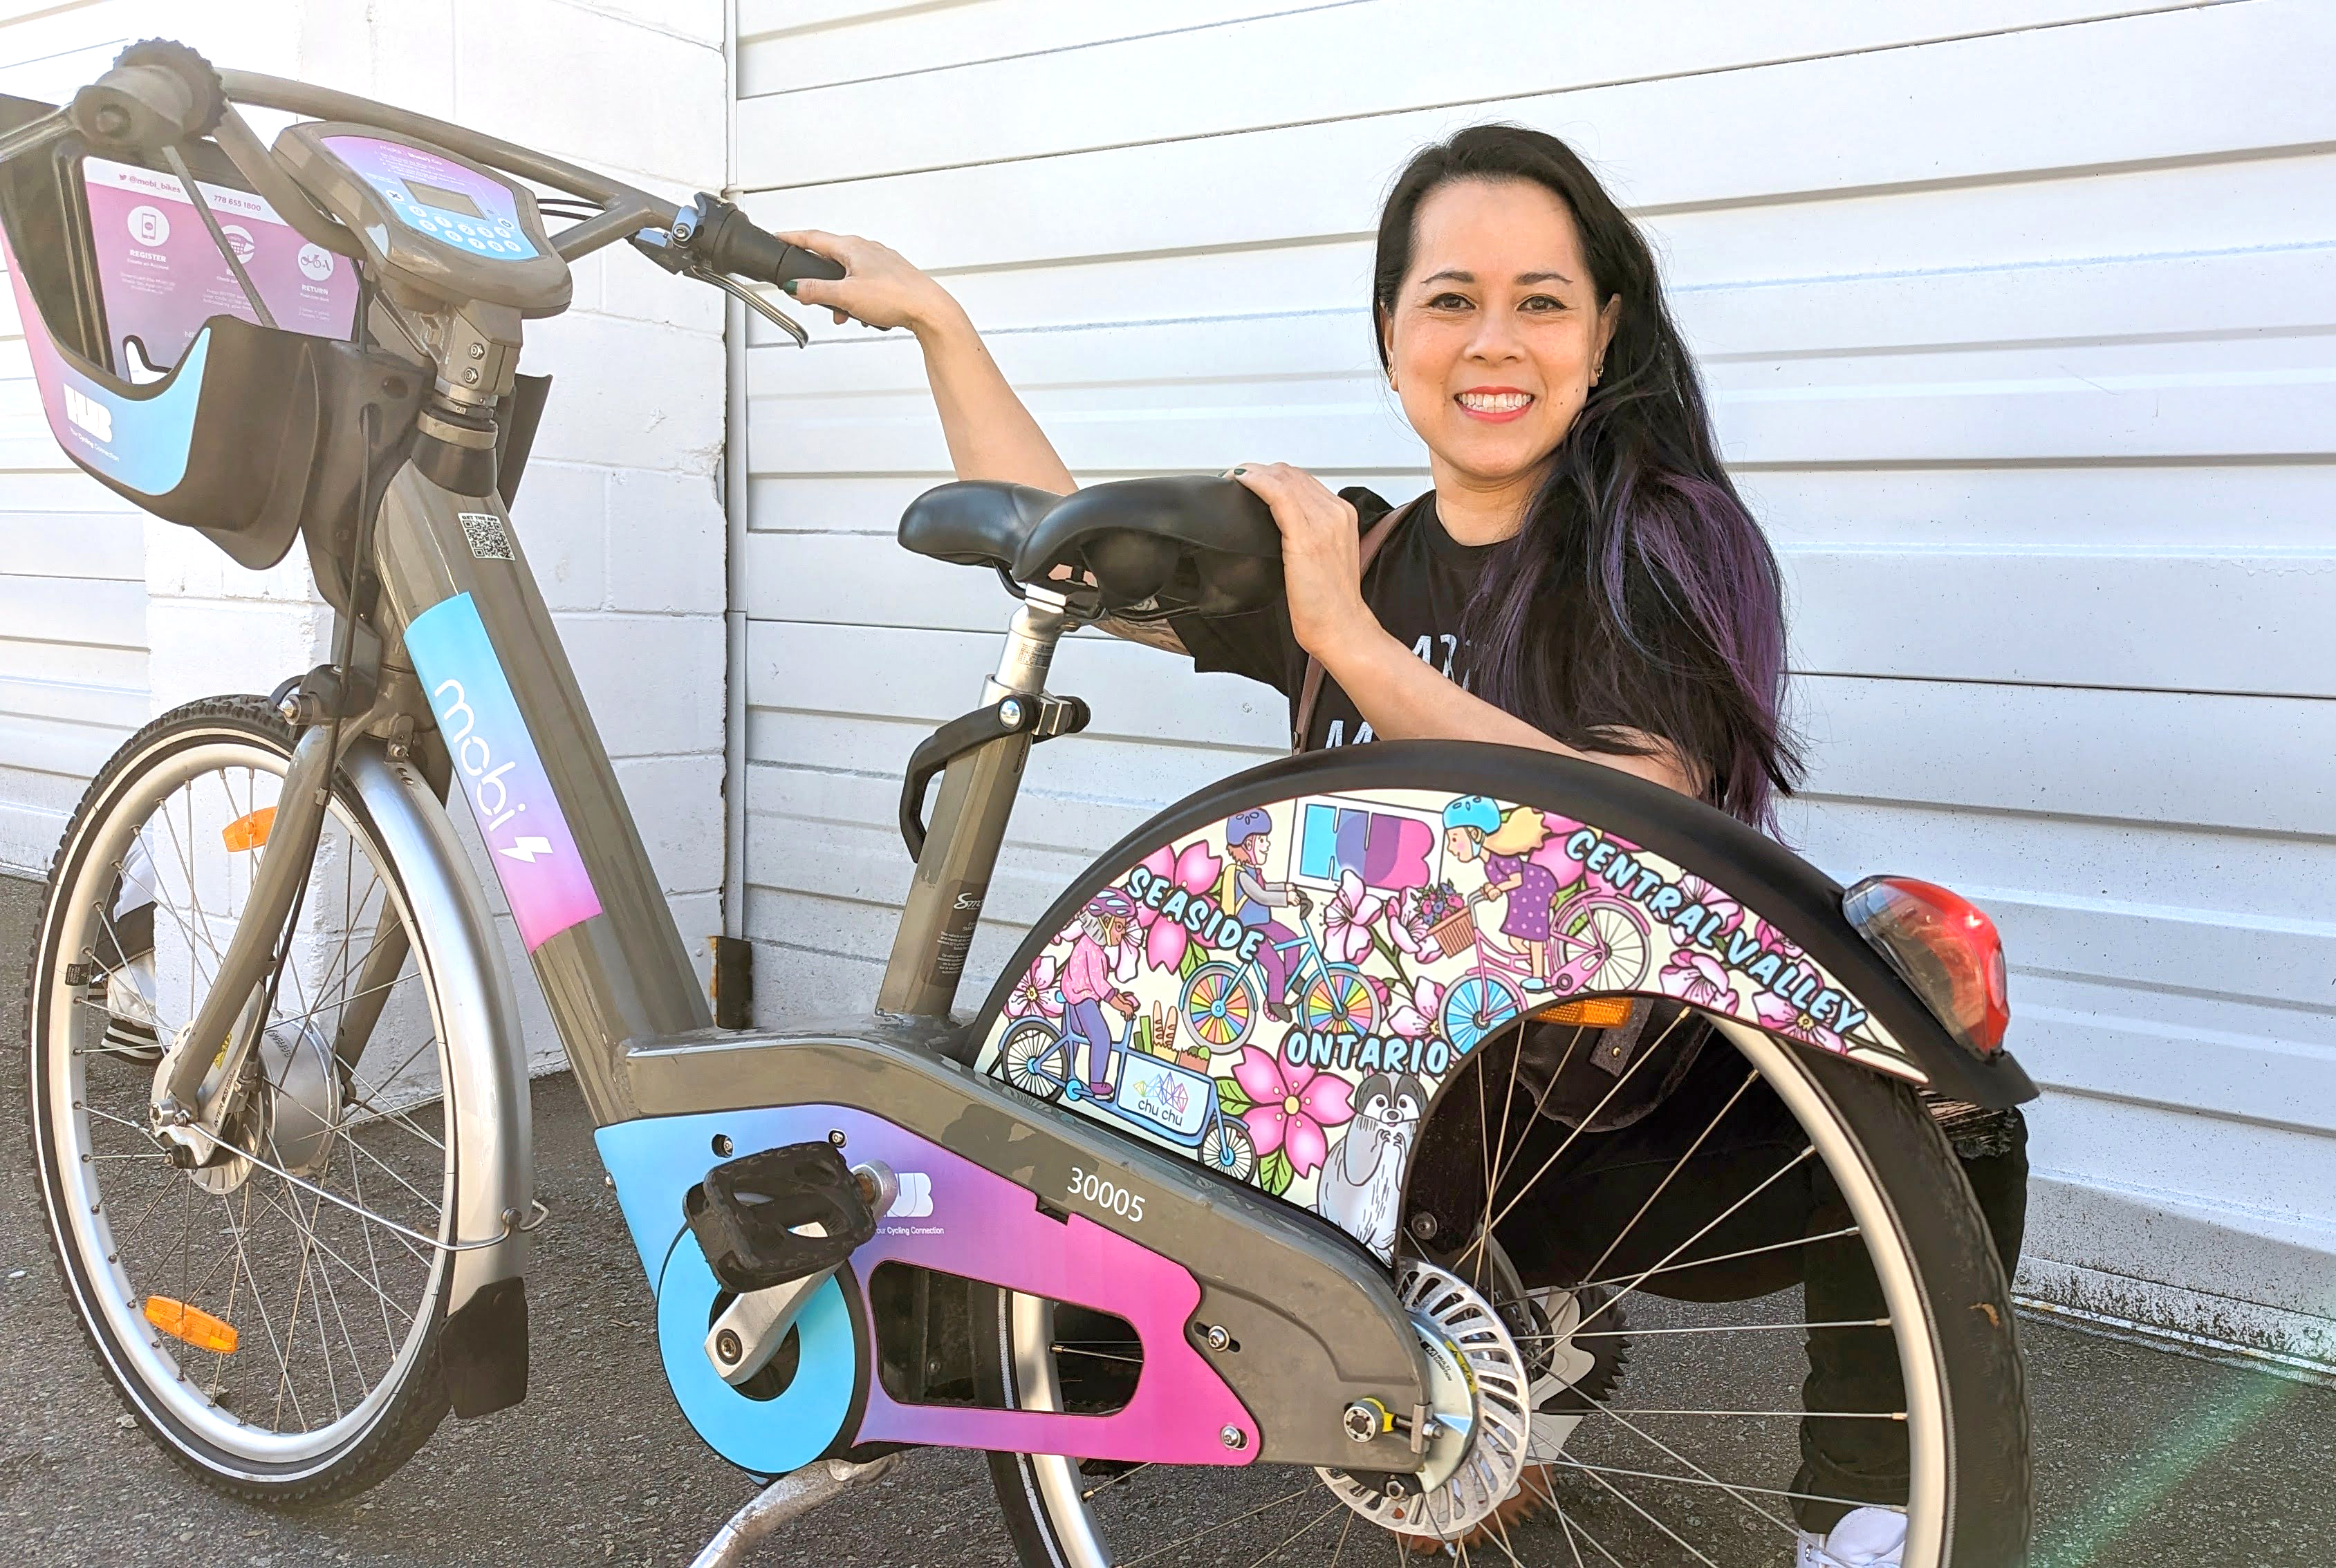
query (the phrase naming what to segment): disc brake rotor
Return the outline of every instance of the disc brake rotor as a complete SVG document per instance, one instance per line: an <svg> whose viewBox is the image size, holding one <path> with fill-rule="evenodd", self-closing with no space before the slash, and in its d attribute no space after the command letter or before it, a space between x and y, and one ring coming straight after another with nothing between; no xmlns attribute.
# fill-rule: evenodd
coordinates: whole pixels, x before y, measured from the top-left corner
<svg viewBox="0 0 2336 1568"><path fill-rule="evenodd" d="M1426 1468L1416 1476L1322 1469L1318 1472L1337 1496L1366 1519L1397 1534L1455 1540L1493 1512L1518 1488L1532 1437L1531 1375L1511 1331L1489 1302L1455 1273L1423 1261L1408 1260L1401 1266L1395 1283L1430 1364L1435 1435L1426 1443Z"/></svg>

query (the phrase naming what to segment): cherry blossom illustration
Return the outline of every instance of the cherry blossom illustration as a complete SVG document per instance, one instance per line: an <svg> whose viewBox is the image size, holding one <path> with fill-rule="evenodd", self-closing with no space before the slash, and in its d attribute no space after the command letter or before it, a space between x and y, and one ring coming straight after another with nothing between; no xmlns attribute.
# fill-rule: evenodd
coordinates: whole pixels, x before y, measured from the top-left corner
<svg viewBox="0 0 2336 1568"><path fill-rule="evenodd" d="M1005 1011L1007 1019L1041 1018L1050 1021L1059 1021L1066 1008L1057 987L1060 965L1051 953L1042 953L1015 984Z"/></svg>
<svg viewBox="0 0 2336 1568"><path fill-rule="evenodd" d="M1740 904L1731 896L1703 879L1691 874L1683 874L1677 884L1686 901L1681 909L1690 909L1698 906L1722 915L1714 934L1732 933L1739 927L1744 917Z"/></svg>
<svg viewBox="0 0 2336 1568"><path fill-rule="evenodd" d="M1733 1011L1736 998L1727 970L1714 956L1683 947L1676 952L1658 974L1658 985L1665 994L1693 1005L1721 1011Z"/></svg>
<svg viewBox="0 0 2336 1568"><path fill-rule="evenodd" d="M1445 956L1430 930L1432 923L1422 888L1402 890L1386 907L1386 931L1397 951L1416 963L1433 963Z"/></svg>
<svg viewBox="0 0 2336 1568"><path fill-rule="evenodd" d="M1386 910L1386 898L1369 892L1355 871L1348 870L1341 874L1338 893L1324 911L1322 945L1326 957L1357 964L1373 951L1373 927Z"/></svg>
<svg viewBox="0 0 2336 1568"><path fill-rule="evenodd" d="M1775 1034L1837 1053L1844 1052L1844 1041L1837 1032L1815 1021L1809 1014L1786 999L1765 992L1755 999L1755 1007L1760 1026Z"/></svg>
<svg viewBox="0 0 2336 1568"><path fill-rule="evenodd" d="M1165 845L1140 864L1153 876L1192 896L1204 896L1212 891L1222 871L1222 860L1210 851L1205 840L1196 839L1180 854ZM1179 969L1192 937L1180 920L1162 918L1161 912L1138 900L1137 923L1144 932L1144 955L1153 968L1173 973Z"/></svg>
<svg viewBox="0 0 2336 1568"><path fill-rule="evenodd" d="M1439 1035L1445 987L1422 974L1406 984L1397 982L1382 999L1386 1032L1406 1040L1420 1040Z"/></svg>
<svg viewBox="0 0 2336 1568"><path fill-rule="evenodd" d="M1788 938L1777 928L1762 918L1754 916L1754 927L1756 938L1764 952L1775 953L1788 960L1798 961L1805 957L1803 949Z"/></svg>
<svg viewBox="0 0 2336 1568"><path fill-rule="evenodd" d="M1251 1135L1262 1168L1276 1154L1283 1157L1295 1176L1308 1176L1321 1166L1329 1152L1328 1128L1342 1126L1353 1118L1352 1085L1343 1079L1304 1065L1285 1063L1255 1046L1244 1047L1233 1070L1233 1077L1251 1103L1240 1115Z"/></svg>

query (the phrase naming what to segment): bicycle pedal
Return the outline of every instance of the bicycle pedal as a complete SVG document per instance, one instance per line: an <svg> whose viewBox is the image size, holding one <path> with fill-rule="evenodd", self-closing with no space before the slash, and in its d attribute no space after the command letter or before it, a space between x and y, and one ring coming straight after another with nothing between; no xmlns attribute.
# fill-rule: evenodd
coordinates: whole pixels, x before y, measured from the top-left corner
<svg viewBox="0 0 2336 1568"><path fill-rule="evenodd" d="M848 1166L832 1145L810 1141L756 1152L716 1166L685 1197L685 1215L717 1282L742 1295L832 1272L857 1248L873 1236L881 1212L888 1205L881 1174L871 1167L864 1177Z"/></svg>

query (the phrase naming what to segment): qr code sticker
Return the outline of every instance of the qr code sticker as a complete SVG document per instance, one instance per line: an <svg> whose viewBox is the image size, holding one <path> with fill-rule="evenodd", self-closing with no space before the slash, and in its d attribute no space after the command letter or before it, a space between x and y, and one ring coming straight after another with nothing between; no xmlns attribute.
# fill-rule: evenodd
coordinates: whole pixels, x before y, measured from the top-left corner
<svg viewBox="0 0 2336 1568"><path fill-rule="evenodd" d="M470 552L475 559L513 561L515 557L511 541L501 519L492 513L462 512L457 515L464 531Z"/></svg>

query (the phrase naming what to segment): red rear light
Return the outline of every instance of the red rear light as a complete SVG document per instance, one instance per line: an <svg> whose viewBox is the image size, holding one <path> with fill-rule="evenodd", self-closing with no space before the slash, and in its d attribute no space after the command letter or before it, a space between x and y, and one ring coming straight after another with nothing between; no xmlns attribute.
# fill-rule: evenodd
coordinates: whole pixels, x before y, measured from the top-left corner
<svg viewBox="0 0 2336 1568"><path fill-rule="evenodd" d="M2000 1052L2010 1019L2005 962L1995 924L1981 908L1945 887L1905 876L1874 876L1859 882L1844 895L1844 911L1852 924L1874 946L1961 1044L1983 1059Z"/></svg>

